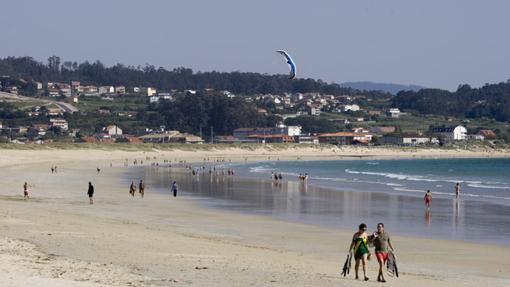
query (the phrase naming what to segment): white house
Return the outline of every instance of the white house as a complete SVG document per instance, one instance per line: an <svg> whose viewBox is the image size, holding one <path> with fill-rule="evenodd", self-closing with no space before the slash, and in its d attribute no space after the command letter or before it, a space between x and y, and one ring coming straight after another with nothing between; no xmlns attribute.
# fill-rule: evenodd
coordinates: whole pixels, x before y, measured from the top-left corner
<svg viewBox="0 0 510 287"><path fill-rule="evenodd" d="M157 94L157 90L155 88L147 87L142 89L142 93L150 97L151 97Z"/></svg>
<svg viewBox="0 0 510 287"><path fill-rule="evenodd" d="M351 112L359 111L360 109L359 105L355 104L351 104L353 105L345 105L344 108L344 112L353 111Z"/></svg>
<svg viewBox="0 0 510 287"><path fill-rule="evenodd" d="M160 97L156 96L153 96L149 97L149 102L152 103L158 103L160 99Z"/></svg>
<svg viewBox="0 0 510 287"><path fill-rule="evenodd" d="M122 129L115 125L109 125L104 129L106 133L110 136L118 136L123 134L123 133Z"/></svg>
<svg viewBox="0 0 510 287"><path fill-rule="evenodd" d="M99 94L104 94L113 93L115 92L115 88L112 86L100 86L98 89Z"/></svg>
<svg viewBox="0 0 510 287"><path fill-rule="evenodd" d="M51 118L50 121L52 127L57 127L64 131L66 131L69 129L68 124L68 123L65 119L59 118Z"/></svg>
<svg viewBox="0 0 510 287"><path fill-rule="evenodd" d="M397 108L392 108L388 111L388 115L392 118L399 118L399 117L401 113L399 109Z"/></svg>
<svg viewBox="0 0 510 287"><path fill-rule="evenodd" d="M126 89L125 86L119 86L115 87L115 92L118 94L124 94L126 93Z"/></svg>
<svg viewBox="0 0 510 287"><path fill-rule="evenodd" d="M432 132L438 135L443 137L444 140L448 142L462 140L466 140L467 138L467 129L464 127L460 125L456 126L446 126L442 125L444 126L440 126L434 127L432 128Z"/></svg>

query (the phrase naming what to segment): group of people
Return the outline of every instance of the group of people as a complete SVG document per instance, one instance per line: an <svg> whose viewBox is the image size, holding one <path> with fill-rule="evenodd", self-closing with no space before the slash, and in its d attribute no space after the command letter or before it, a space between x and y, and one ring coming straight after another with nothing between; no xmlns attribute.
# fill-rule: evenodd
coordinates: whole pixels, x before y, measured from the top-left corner
<svg viewBox="0 0 510 287"><path fill-rule="evenodd" d="M299 179L300 181L304 181L303 182L308 180L308 174L306 173L304 174L299 174L298 180Z"/></svg>
<svg viewBox="0 0 510 287"><path fill-rule="evenodd" d="M280 173L272 172L272 176L271 174L272 179L276 182L278 182L282 180L283 180L283 177L282 173Z"/></svg>
<svg viewBox="0 0 510 287"><path fill-rule="evenodd" d="M139 193L143 199L144 196L145 188L145 184L142 179L139 182L138 187ZM136 184L132 181L129 189L129 193L134 197L136 192Z"/></svg>
<svg viewBox="0 0 510 287"><path fill-rule="evenodd" d="M425 194L424 199L425 205L427 209L430 209L432 202L432 192L429 190L427 190ZM458 198L459 198L461 189L460 183L458 181L455 186L455 197Z"/></svg>
<svg viewBox="0 0 510 287"><path fill-rule="evenodd" d="M373 245L375 249L375 253L379 266L377 281L382 283L386 282L383 271L386 263L392 254L389 251L394 252L395 250L392 244L390 234L385 231L383 223L377 223L377 230L372 235L368 235L367 230L367 226L365 223L361 223L357 232L353 236L349 249L349 253L354 255L355 263L355 278L359 280L359 266L362 262L363 273L365 282L369 280L367 272L367 264L371 257L370 245Z"/></svg>

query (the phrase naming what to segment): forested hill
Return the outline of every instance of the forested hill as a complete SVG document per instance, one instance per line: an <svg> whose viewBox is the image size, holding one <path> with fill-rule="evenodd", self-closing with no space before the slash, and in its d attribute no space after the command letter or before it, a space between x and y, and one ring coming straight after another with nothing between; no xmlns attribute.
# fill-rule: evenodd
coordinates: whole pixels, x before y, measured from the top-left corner
<svg viewBox="0 0 510 287"><path fill-rule="evenodd" d="M66 61L61 63L60 57L53 56L48 59L48 64L39 62L30 57L9 57L0 59L0 75L5 75L43 82L51 81L60 82L68 82L72 80L80 81L84 84L103 85L121 85L129 87L139 86L152 87L162 90L179 89L177 90L192 89L200 90L210 88L217 90L227 90L234 93L248 95L260 93L264 94L268 93L299 92L316 92L335 95L354 95L363 93L353 89L344 87L337 84L329 84L320 80L308 79L297 79L289 80L287 75L269 75L256 73L236 72L195 72L187 68L177 68L170 70L149 65L142 67L127 66L120 64L108 67L98 61L92 63L88 62L81 63ZM380 92L363 92L364 95L373 96L386 94Z"/></svg>
<svg viewBox="0 0 510 287"><path fill-rule="evenodd" d="M497 84L488 84L480 88L473 89L468 85L462 85L454 92L436 89L423 89L417 92L411 91L401 91L392 99L393 105L404 110L414 110L422 114L436 114L448 116L465 117L471 118L486 117L501 121L510 121L510 80L506 82Z"/></svg>

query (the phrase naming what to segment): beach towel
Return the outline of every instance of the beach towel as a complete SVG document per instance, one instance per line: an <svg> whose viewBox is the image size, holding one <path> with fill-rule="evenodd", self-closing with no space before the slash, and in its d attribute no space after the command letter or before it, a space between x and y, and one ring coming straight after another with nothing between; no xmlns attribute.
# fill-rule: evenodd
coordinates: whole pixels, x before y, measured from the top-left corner
<svg viewBox="0 0 510 287"><path fill-rule="evenodd" d="M347 256L347 257L342 270L342 274L344 277L348 274L350 273L352 257L352 253L349 253Z"/></svg>
<svg viewBox="0 0 510 287"><path fill-rule="evenodd" d="M388 272L391 276L398 277L399 277L398 273L398 269L397 262L396 258L393 252L389 251L387 263L387 268Z"/></svg>

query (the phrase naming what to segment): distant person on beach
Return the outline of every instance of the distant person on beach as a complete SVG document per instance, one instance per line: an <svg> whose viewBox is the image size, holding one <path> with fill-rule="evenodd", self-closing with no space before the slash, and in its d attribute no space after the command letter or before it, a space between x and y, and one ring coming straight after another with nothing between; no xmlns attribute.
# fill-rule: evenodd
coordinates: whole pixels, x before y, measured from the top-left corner
<svg viewBox="0 0 510 287"><path fill-rule="evenodd" d="M363 267L364 280L367 281L370 279L367 277L367 267L366 267L370 252L368 246L368 236L366 232L367 230L367 225L363 223L359 224L359 229L354 235L350 246L349 251L354 253L355 263L355 277L358 281L359 277L359 266L362 261Z"/></svg>
<svg viewBox="0 0 510 287"><path fill-rule="evenodd" d="M432 200L432 194L430 190L427 190L427 191L424 197L425 205L428 208L430 208Z"/></svg>
<svg viewBox="0 0 510 287"><path fill-rule="evenodd" d="M455 190L456 198L458 198L461 190L460 184L458 181L455 186Z"/></svg>
<svg viewBox="0 0 510 287"><path fill-rule="evenodd" d="M144 180L140 180L139 185L139 192L142 198L144 197L144 193L145 185L143 181Z"/></svg>
<svg viewBox="0 0 510 287"><path fill-rule="evenodd" d="M174 198L175 197L177 196L178 189L178 185L176 181L174 181L172 185L172 190Z"/></svg>
<svg viewBox="0 0 510 287"><path fill-rule="evenodd" d="M53 174L55 170L53 166L51 166L51 173Z"/></svg>
<svg viewBox="0 0 510 287"><path fill-rule="evenodd" d="M389 252L389 248L394 251L391 241L389 233L384 231L384 223L378 223L377 230L374 234L369 237L370 242L374 243L375 249L375 254L379 264L379 270L377 280L379 282L386 283L384 276L383 268L388 260Z"/></svg>
<svg viewBox="0 0 510 287"><path fill-rule="evenodd" d="M132 181L132 182L129 189L129 192L134 198L136 190L136 184L135 186L134 181Z"/></svg>
<svg viewBox="0 0 510 287"><path fill-rule="evenodd" d="M57 166L55 164L54 168L54 172L57 173Z"/></svg>
<svg viewBox="0 0 510 287"><path fill-rule="evenodd" d="M101 170L100 168L96 168L97 172L97 174L99 174Z"/></svg>
<svg viewBox="0 0 510 287"><path fill-rule="evenodd" d="M89 204L93 205L91 204L95 203L93 201L94 190L94 187L91 182L89 182L88 191L87 193L89 198Z"/></svg>
<svg viewBox="0 0 510 287"><path fill-rule="evenodd" d="M23 186L24 194L24 200L26 201L30 199L29 194L29 188L30 186L26 181Z"/></svg>

